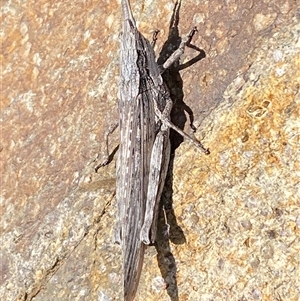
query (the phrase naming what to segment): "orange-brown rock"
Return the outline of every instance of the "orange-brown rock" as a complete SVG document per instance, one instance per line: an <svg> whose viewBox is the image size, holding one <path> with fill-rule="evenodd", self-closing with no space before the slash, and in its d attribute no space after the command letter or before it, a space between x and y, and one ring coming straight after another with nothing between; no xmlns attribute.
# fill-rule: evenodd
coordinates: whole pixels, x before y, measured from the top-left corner
<svg viewBox="0 0 300 301"><path fill-rule="evenodd" d="M170 205L167 215L171 227L169 237L163 236L164 217L159 220L158 247L148 247L137 300L207 301L212 300L284 300L295 301L299 300L300 274L299 252L300 216L299 158L300 108L299 80L300 76L300 0L258 1L195 1L182 1L178 28L181 36L197 25L199 31L192 43L203 49L207 55L179 73L183 84L184 102L192 109L198 130L196 135L212 152L206 157L186 141L176 149L162 199ZM115 160L95 174L93 170L96 156L105 152L104 134L111 122L117 119L118 67L119 36L121 25L119 1L3 1L1 24L1 199L0 293L2 300L61 300L122 300L120 248L112 242L116 213L115 196ZM140 29L150 40L154 29L161 29L156 48L157 54L166 39L175 1L130 1ZM185 63L199 54L193 49L187 49L181 63ZM110 138L110 151L118 146L118 133ZM180 122L179 109L174 112L174 120Z"/></svg>

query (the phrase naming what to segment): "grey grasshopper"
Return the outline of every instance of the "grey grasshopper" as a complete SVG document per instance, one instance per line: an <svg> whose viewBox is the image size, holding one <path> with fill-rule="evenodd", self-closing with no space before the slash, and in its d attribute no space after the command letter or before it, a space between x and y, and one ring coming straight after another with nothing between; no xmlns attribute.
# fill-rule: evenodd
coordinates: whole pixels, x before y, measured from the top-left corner
<svg viewBox="0 0 300 301"><path fill-rule="evenodd" d="M173 104L166 86L163 81L161 74L183 55L185 46L189 44L195 29L187 36L183 38L179 47L161 67L157 65L152 44L138 31L128 0L122 0L123 30L121 41L120 62L119 107L120 144L117 165L117 191L116 195L118 208L118 225L116 238L122 246L123 268L124 300L131 301L135 297L142 269L145 246L155 242L156 227L159 203L167 172L170 155L169 129L173 129L192 142L205 153L210 153L199 141L187 134L170 122L170 115Z"/></svg>

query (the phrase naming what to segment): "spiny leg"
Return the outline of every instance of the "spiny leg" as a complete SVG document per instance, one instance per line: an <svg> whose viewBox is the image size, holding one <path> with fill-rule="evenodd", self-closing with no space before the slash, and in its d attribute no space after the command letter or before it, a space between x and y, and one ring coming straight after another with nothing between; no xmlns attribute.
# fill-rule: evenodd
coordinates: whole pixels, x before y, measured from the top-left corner
<svg viewBox="0 0 300 301"><path fill-rule="evenodd" d="M148 185L147 198L146 208L145 213L145 217L143 225L140 236L141 240L144 244L148 245L155 242L157 225L158 212L159 204L165 180L167 173L171 149L170 146L169 133L169 129L166 125L162 124L160 131L157 133L154 144L152 150L150 162L149 181Z"/></svg>
<svg viewBox="0 0 300 301"><path fill-rule="evenodd" d="M162 122L164 124L170 128L171 128L177 132L185 138L189 140L197 147L201 149L206 155L210 154L210 153L209 149L205 148L200 141L199 142L196 138L189 135L182 130L171 122L169 118L171 109L173 105L172 101L169 96L166 100L166 104L164 109L162 113L159 108L156 101L154 101L154 107L155 113L157 116Z"/></svg>
<svg viewBox="0 0 300 301"><path fill-rule="evenodd" d="M183 55L185 47L190 45L190 43L194 35L197 31L197 27L194 27L187 36L183 37L181 42L178 48L166 61L162 66L163 68L162 73L168 68L175 62L180 59L181 56Z"/></svg>

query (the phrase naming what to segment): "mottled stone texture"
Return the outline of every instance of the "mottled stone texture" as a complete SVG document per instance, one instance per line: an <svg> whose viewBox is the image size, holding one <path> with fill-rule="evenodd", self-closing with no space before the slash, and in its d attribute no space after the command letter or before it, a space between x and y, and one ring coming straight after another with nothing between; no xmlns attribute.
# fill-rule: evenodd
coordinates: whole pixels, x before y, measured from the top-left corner
<svg viewBox="0 0 300 301"><path fill-rule="evenodd" d="M181 3L179 26L180 33L186 33L195 24L199 30L192 42L205 51L206 57L181 71L185 103L192 109L198 129L196 134L212 152L206 157L187 142L180 145L172 159L168 178L162 200L166 206L166 217L171 226L169 237L163 235L164 215L159 220L158 246L148 247L137 300L207 300L279 300L298 301L300 293L300 188L299 184L300 168L299 134L300 130L300 5L299 0L254 1L198 1L186 0ZM1 300L60 300L122 300L120 247L113 244L113 226L116 215L115 192L115 161L95 174L93 170L97 153L104 154L105 147L103 139L106 129L117 117L118 53L121 23L119 1L18 1L1 1L1 193L1 241L0 292ZM140 29L149 39L154 28L161 29L156 49L158 53L166 39L175 2L166 0L156 1L135 0L131 3ZM195 56L195 49L188 49L181 62L186 63ZM117 132L110 139L111 152L119 145Z"/></svg>

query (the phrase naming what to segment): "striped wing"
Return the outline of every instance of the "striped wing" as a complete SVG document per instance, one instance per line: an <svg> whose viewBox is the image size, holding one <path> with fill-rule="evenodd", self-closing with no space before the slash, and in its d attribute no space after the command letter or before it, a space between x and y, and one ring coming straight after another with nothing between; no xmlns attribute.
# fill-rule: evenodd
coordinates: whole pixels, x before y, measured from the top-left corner
<svg viewBox="0 0 300 301"><path fill-rule="evenodd" d="M121 66L120 82L119 109L121 142L119 153L117 177L117 198L119 214L119 234L122 246L123 260L124 284L124 299L127 301L134 299L139 281L143 262L145 247L140 238L141 229L144 221L146 207L151 153L156 133L156 124L153 103L152 88L153 82L152 78L153 74L148 73L147 65L149 61L155 62L154 53L150 44L137 30L132 21L127 19L124 24L121 48L120 66ZM158 75L159 74L158 67L156 66Z"/></svg>

